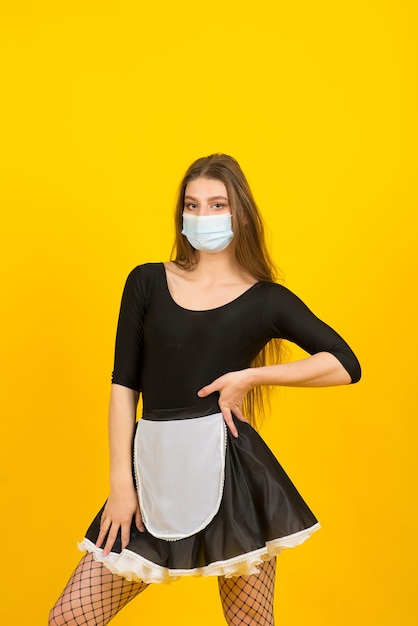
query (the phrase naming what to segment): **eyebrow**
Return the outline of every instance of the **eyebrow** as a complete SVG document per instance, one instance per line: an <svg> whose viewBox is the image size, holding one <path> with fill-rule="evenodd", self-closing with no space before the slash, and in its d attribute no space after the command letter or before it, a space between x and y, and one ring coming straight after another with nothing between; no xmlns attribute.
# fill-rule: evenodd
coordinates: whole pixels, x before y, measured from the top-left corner
<svg viewBox="0 0 418 626"><path fill-rule="evenodd" d="M214 196L207 199L210 201L220 200L224 200L228 202L228 198L227 198L223 196ZM191 200L197 200L197 199L189 195L185 195L184 197L185 201L186 199Z"/></svg>

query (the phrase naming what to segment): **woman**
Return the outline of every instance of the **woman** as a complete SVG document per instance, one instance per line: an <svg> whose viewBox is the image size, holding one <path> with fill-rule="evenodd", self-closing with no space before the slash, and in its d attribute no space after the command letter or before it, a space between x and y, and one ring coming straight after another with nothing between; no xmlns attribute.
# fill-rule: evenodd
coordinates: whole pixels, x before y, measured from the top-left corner
<svg viewBox="0 0 418 626"><path fill-rule="evenodd" d="M103 625L151 582L161 582L189 575L217 575L225 618L228 624L273 624L273 598L276 556L285 548L303 542L320 524L253 427L256 408L262 408L261 389L274 385L317 387L354 383L360 379L360 365L348 345L335 331L315 317L295 295L274 281L274 268L266 250L261 218L246 180L237 162L227 155L217 154L193 162L181 183L176 212L176 239L173 262L140 265L129 274L123 294L117 333L109 415L110 467L110 491L108 500L91 525L80 548L87 551L50 615L50 625ZM289 363L280 363L280 339L294 341L312 356ZM143 397L143 418L136 423L136 411L140 392Z"/></svg>

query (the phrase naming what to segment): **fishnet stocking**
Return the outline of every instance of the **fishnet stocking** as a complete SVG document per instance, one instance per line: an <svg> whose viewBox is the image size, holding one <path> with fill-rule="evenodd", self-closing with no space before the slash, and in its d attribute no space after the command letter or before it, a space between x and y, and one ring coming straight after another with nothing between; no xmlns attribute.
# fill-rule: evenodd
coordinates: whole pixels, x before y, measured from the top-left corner
<svg viewBox="0 0 418 626"><path fill-rule="evenodd" d="M145 582L131 582L119 576L113 574L99 562L95 561L92 554L87 554L81 560L56 604L51 611L49 619L49 626L104 626L131 600L148 586Z"/></svg>
<svg viewBox="0 0 418 626"><path fill-rule="evenodd" d="M259 568L260 572L254 575L228 578L218 577L219 588L223 611L227 622L230 626L249 625L274 626L273 605L275 574L275 559L263 563Z"/></svg>

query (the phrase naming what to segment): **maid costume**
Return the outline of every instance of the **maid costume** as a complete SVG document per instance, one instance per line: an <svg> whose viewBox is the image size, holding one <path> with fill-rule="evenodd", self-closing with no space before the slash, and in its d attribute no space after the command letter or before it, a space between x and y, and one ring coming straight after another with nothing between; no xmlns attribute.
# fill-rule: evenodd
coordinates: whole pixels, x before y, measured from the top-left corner
<svg viewBox="0 0 418 626"><path fill-rule="evenodd" d="M117 332L114 369L112 382L143 393L143 416L137 423L133 447L133 469L145 531L140 533L132 521L130 543L122 551L120 535L108 556L96 544L103 507L93 521L79 547L90 552L111 571L130 580L141 580L147 583L171 581L182 576L198 575L230 577L258 573L258 564L277 555L284 549L301 543L321 526L261 437L248 423L234 419L239 435L235 439L226 427L218 405L218 393L199 399L197 391L225 373L249 367L254 357L271 338L281 338L294 342L309 353L330 352L339 360L355 382L360 379L360 366L350 347L338 334L314 315L297 296L280 284L259 281L230 303L208 310L187 310L171 298L163 262L137 266L128 277L123 294Z"/></svg>

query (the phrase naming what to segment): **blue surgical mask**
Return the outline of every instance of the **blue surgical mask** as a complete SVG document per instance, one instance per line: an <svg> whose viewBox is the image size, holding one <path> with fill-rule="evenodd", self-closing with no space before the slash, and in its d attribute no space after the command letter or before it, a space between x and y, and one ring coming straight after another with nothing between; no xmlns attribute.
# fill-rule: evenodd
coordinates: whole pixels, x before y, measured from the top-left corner
<svg viewBox="0 0 418 626"><path fill-rule="evenodd" d="M214 253L224 250L232 241L234 234L231 227L232 218L232 214L225 214L202 216L183 213L183 228L182 233L193 247L198 250Z"/></svg>

